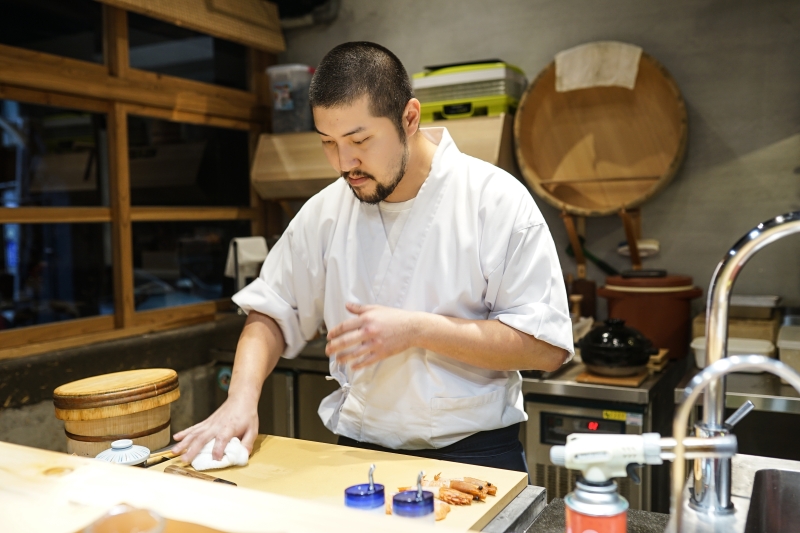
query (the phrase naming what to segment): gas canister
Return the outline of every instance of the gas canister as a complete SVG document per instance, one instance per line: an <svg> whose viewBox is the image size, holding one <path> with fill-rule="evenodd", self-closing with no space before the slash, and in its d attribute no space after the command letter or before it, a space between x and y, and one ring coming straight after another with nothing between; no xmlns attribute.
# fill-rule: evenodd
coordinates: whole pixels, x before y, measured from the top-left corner
<svg viewBox="0 0 800 533"><path fill-rule="evenodd" d="M582 478L576 482L575 490L565 497L566 527L566 533L626 533L627 525L627 510L629 505L626 499L619 495L616 482L610 480L604 483L591 483Z"/></svg>

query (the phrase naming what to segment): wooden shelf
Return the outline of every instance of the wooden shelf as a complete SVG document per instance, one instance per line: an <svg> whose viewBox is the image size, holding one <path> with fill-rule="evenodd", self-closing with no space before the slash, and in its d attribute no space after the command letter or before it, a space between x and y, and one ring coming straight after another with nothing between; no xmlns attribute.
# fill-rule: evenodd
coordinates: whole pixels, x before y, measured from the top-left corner
<svg viewBox="0 0 800 533"><path fill-rule="evenodd" d="M313 132L282 134L262 134L259 139L251 172L252 185L262 199L306 198L312 196L339 177L324 155L318 133ZM457 145L462 152L493 164L519 177L513 153L513 117L507 114L493 117L481 117L424 123L422 127L446 127Z"/></svg>
<svg viewBox="0 0 800 533"><path fill-rule="evenodd" d="M99 0L104 4L164 21L171 24L232 41L256 49L274 53L284 52L286 48L284 37L280 25L278 10L276 3L256 0Z"/></svg>

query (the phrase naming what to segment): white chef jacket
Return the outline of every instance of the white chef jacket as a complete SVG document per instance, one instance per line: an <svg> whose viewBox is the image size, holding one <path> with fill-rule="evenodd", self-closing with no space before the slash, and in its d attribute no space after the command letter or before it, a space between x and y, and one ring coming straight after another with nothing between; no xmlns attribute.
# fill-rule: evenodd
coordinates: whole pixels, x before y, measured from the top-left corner
<svg viewBox="0 0 800 533"><path fill-rule="evenodd" d="M330 329L351 316L344 303L373 304L475 320L496 319L520 331L574 353L566 292L554 243L546 223L528 191L513 177L492 165L461 153L444 127L419 130L437 145L429 174L418 193L395 248L391 253L378 206L360 202L341 178L307 201L268 255L259 277L232 298L246 313L253 309L275 319L287 343L283 357L294 358L324 323ZM322 401L318 415L333 433L391 448L407 450L441 448L477 432L497 429L526 420L519 372L494 371L475 367L421 348L412 348L357 371L332 359L329 371L342 387Z"/></svg>

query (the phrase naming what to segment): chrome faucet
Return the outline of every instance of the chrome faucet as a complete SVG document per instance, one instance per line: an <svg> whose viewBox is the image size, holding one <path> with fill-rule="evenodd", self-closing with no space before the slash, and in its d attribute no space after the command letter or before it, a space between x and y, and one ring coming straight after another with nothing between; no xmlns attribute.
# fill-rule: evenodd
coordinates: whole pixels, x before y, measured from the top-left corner
<svg viewBox="0 0 800 533"><path fill-rule="evenodd" d="M708 367L694 378L686 390L684 401L676 415L673 436L680 442L685 435L689 412L701 390L707 388L703 401L703 420L694 426L697 437L711 437L728 435L732 424L723 422L725 403L725 375L734 371L749 369L764 370L781 376L800 392L800 376L783 364L768 358L752 356L731 358L726 364L719 364L727 355L728 312L731 292L736 278L747 261L765 246L788 235L800 232L800 211L795 211L772 219L758 225L738 241L725 255L718 265L712 278L707 299L706 352ZM723 515L732 513L731 494L731 462L729 458L704 458L695 460L693 487L689 507L705 515ZM677 459L673 466L673 480L677 479L675 473L683 474L683 463ZM682 507L680 500L674 500L671 507L680 514ZM673 498L679 497L681 489L673 487Z"/></svg>
<svg viewBox="0 0 800 533"><path fill-rule="evenodd" d="M674 455L672 474L670 511L671 519L667 531L684 533L688 532L721 531L734 532L733 528L727 526L734 524L736 520L725 520L731 517L732 505L720 510L699 507L692 499L684 509L685 460L686 450L685 443L689 416L699 395L705 390L731 372L751 370L765 371L781 377L800 393L800 375L786 364L765 356L751 355L749 356L732 356L717 361L696 375L687 386L673 423ZM730 503L730 461L728 460L727 484L716 484L716 488L725 487L728 491L726 497ZM703 459L695 459L694 478L701 478L710 472L706 470L699 470L697 462ZM690 510L697 511L691 516L684 518L684 513ZM749 407L737 411L731 418L737 417Z"/></svg>

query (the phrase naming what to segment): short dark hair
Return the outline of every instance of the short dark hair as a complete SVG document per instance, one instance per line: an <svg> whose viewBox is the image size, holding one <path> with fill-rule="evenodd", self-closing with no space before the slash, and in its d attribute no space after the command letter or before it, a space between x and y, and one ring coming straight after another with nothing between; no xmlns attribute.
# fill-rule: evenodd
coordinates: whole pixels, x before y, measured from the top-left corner
<svg viewBox="0 0 800 533"><path fill-rule="evenodd" d="M325 55L313 76L309 91L310 107L330 108L350 104L365 95L369 97L370 111L374 117L388 117L398 130L401 140L406 140L401 117L409 100L414 97L408 74L399 59L390 51L384 47L370 42L349 42L337 46Z"/></svg>

